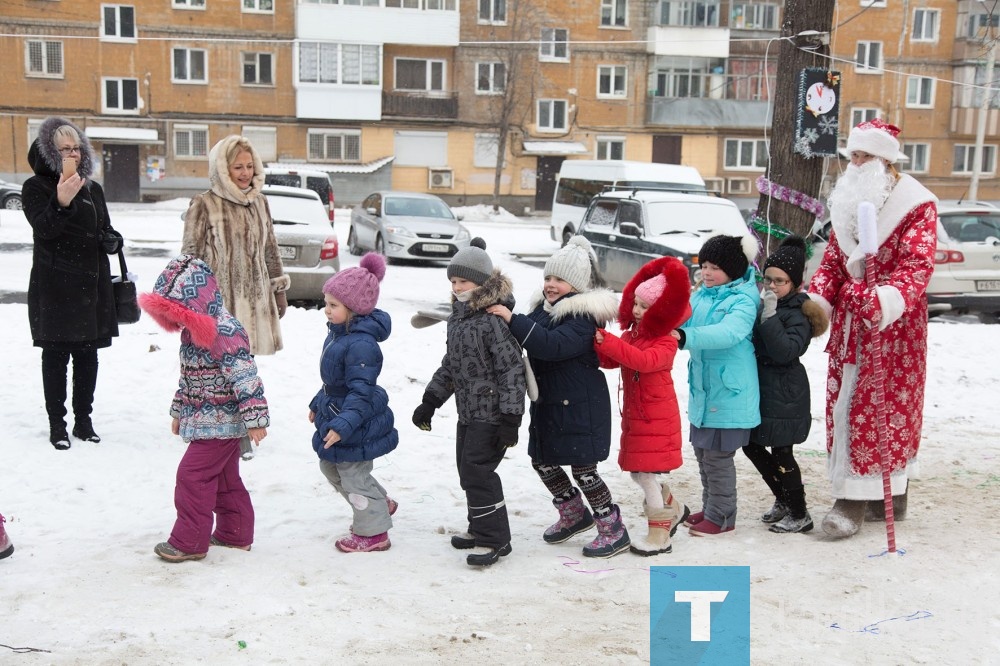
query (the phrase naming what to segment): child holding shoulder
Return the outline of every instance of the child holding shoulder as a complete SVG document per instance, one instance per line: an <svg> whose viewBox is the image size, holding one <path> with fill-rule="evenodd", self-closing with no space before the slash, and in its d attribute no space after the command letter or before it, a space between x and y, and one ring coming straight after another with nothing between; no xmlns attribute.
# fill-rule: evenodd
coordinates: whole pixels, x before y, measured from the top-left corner
<svg viewBox="0 0 1000 666"><path fill-rule="evenodd" d="M659 483L657 475L679 468L682 463L682 441L680 413L671 372L678 345L677 340L669 334L691 315L689 270L675 257L665 257L648 262L625 286L619 311L619 322L623 332L620 338L602 329L597 330L594 344L603 368L621 368L621 384L623 388L622 424L619 465L645 493L644 510L649 531L645 539L632 539L631 552L645 556L671 552L670 538L689 515L689 509L673 497L668 485Z"/></svg>
<svg viewBox="0 0 1000 666"><path fill-rule="evenodd" d="M804 239L789 235L764 263L763 307L758 321L754 326L753 341L756 354L760 389L760 406L761 424L751 432L749 445L742 448L774 495L775 503L760 519L771 524L770 531L780 533L807 532L814 527L807 509L800 469L793 456L793 445L806 441L811 425L809 380L800 358L806 351L812 338L822 335L828 327L829 321L823 309L800 290L806 259Z"/></svg>
<svg viewBox="0 0 1000 666"><path fill-rule="evenodd" d="M702 486L703 510L688 517L689 533L695 536L716 535L734 530L737 513L737 490L734 457L736 451L747 445L751 429L759 425L759 390L752 338L760 300L751 263L757 255L757 243L755 237L719 235L706 240L698 255L703 283L691 294L692 316L673 335L679 339L680 348L690 352L688 367L690 440L695 450Z"/></svg>
<svg viewBox="0 0 1000 666"><path fill-rule="evenodd" d="M367 253L358 266L341 271L326 281L323 288L328 332L320 358L320 372L323 385L309 404L309 421L315 425L312 444L320 459L321 471L333 487L346 499L353 511L351 534L335 541L335 547L342 552L367 552L388 550L391 545L388 534L397 503L388 498L386 490L372 475L373 461L397 448L398 438L386 391L376 383L384 360L379 344L391 334L390 314L376 308L379 295L379 284L385 275L385 258L375 253Z"/></svg>
<svg viewBox="0 0 1000 666"><path fill-rule="evenodd" d="M265 438L270 416L247 334L241 324L225 309L215 276L205 262L186 254L172 260L157 279L152 293L139 295L139 304L163 329L181 332L179 387L170 406L171 430L189 444L177 470L174 500L178 516L168 541L158 544L153 550L160 558L172 562L204 559L211 544L249 551L254 537L254 509L239 472L240 440L245 435L257 445Z"/></svg>
<svg viewBox="0 0 1000 666"><path fill-rule="evenodd" d="M468 533L451 537L451 545L457 549L485 548L486 552L467 555L466 561L469 566L490 566L511 552L511 535L501 480L496 471L507 448L516 444L524 410L525 378L521 349L508 328L498 318L487 314L486 309L498 303L510 309L514 304L511 281L493 266L481 238L474 238L469 247L457 252L448 265L447 275L452 287L452 311L447 323L447 348L440 366L427 386L421 404L414 410L413 423L423 430L430 430L432 414L454 394L458 415L456 434L456 457L460 483L467 497Z"/></svg>
<svg viewBox="0 0 1000 666"><path fill-rule="evenodd" d="M538 399L530 405L529 450L533 467L553 497L553 503L559 513L559 520L543 532L543 539L549 543L560 543L597 525L599 535L583 548L583 556L607 558L628 550L630 541L609 489L597 472L597 464L607 458L610 452L611 424L610 398L606 379L600 368L594 345L595 332L615 316L618 308L617 300L611 291L604 289L595 254L587 238L576 236L546 262L542 292L535 296L530 314L512 314L509 308L498 304L487 311L503 318L528 354L538 386ZM570 466L577 489L563 469L564 464ZM584 495L593 511L592 516L583 503Z"/></svg>

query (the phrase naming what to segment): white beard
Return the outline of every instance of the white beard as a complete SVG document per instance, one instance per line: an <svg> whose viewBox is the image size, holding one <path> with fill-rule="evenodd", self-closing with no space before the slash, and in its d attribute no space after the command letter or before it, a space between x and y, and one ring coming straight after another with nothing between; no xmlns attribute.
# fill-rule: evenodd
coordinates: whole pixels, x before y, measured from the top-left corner
<svg viewBox="0 0 1000 666"><path fill-rule="evenodd" d="M858 205L862 202L871 202L879 212L891 193L896 181L894 174L890 173L881 159L873 159L860 166L849 165L837 181L828 198L828 204L835 229L846 229L854 240L858 240L858 228L857 215Z"/></svg>

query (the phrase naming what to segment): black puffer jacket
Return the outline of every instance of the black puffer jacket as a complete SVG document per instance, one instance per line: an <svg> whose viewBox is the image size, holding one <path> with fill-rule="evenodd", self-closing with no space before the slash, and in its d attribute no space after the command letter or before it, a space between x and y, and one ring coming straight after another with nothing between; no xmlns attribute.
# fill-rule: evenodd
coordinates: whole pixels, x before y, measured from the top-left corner
<svg viewBox="0 0 1000 666"><path fill-rule="evenodd" d="M24 212L33 230L33 260L28 289L28 308L30 328L35 346L58 349L77 349L107 347L118 332L107 249L117 250L121 237L111 226L102 187L90 179L94 163L93 150L81 130L63 118L49 118L41 125L38 137L29 149L28 160L35 174L24 183L22 190ZM87 182L66 209L58 204L56 188L59 182L62 160L54 142L54 132L63 125L73 126L80 136L81 155L78 172Z"/></svg>

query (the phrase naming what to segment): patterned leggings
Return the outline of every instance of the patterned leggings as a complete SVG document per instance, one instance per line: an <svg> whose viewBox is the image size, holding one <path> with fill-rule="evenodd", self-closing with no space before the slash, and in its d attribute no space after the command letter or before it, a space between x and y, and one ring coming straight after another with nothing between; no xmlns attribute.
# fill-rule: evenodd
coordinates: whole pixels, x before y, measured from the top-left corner
<svg viewBox="0 0 1000 666"><path fill-rule="evenodd" d="M611 514L613 503L610 491L598 473L596 464L576 466L571 466L571 471L573 478L579 486L579 491L572 484L569 477L561 467L556 465L547 465L532 462L532 465L547 488L553 496L556 503L560 503L573 499L581 490L596 516L606 516Z"/></svg>

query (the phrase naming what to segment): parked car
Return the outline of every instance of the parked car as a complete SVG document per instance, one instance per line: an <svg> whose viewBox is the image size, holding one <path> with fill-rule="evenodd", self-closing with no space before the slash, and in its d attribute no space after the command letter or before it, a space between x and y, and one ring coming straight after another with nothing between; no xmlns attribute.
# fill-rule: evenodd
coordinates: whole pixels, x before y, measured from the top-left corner
<svg viewBox="0 0 1000 666"><path fill-rule="evenodd" d="M340 269L338 240L331 228L325 207L319 196L311 190L293 187L265 185L262 191L267 199L284 269L291 279L291 285L287 293L289 303L313 305L321 303L324 299L322 288L324 283Z"/></svg>
<svg viewBox="0 0 1000 666"><path fill-rule="evenodd" d="M397 191L380 191L371 194L351 210L351 222L347 242L350 253L357 255L370 250L382 254L390 261L396 259L430 261L447 260L469 245L470 233L460 222L461 216L456 217L446 203L435 195Z"/></svg>
<svg viewBox="0 0 1000 666"><path fill-rule="evenodd" d="M619 292L636 272L649 260L663 256L676 256L688 267L693 283L701 278L696 254L708 238L716 234L749 235L749 230L737 205L729 200L703 194L689 194L658 190L636 189L603 193L593 198L584 216L579 233L588 239L594 248L600 267L609 286Z"/></svg>
<svg viewBox="0 0 1000 666"><path fill-rule="evenodd" d="M0 208L8 210L22 210L22 200L21 195L22 187L21 185L0 180Z"/></svg>
<svg viewBox="0 0 1000 666"><path fill-rule="evenodd" d="M276 166L265 167L265 185L277 185L310 189L317 193L326 207L330 227L334 224L334 210L335 200L332 182L328 172L317 170L299 169Z"/></svg>

